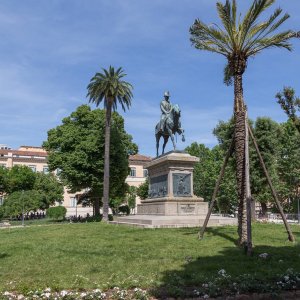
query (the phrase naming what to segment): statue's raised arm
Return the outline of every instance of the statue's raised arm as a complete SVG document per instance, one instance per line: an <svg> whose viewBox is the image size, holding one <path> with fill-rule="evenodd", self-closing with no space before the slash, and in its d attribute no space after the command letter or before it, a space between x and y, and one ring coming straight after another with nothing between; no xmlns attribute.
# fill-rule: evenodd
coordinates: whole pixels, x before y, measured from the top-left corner
<svg viewBox="0 0 300 300"><path fill-rule="evenodd" d="M164 99L160 102L161 116L159 123L156 126L155 131L156 141L157 157L158 155L158 150L160 137L163 136L164 138L164 142L162 152L163 155L163 152L170 136L173 144L174 150L176 150L176 146L174 136L175 133L182 134L182 141L185 141L184 135L184 131L181 127L180 114L180 110L178 105L172 105L170 101L170 94L168 90L164 94Z"/></svg>

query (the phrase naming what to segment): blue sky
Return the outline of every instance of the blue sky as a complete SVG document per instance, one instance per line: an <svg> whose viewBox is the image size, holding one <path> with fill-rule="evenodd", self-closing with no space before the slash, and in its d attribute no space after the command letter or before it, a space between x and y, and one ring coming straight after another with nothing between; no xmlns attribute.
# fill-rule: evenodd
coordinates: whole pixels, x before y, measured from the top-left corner
<svg viewBox="0 0 300 300"><path fill-rule="evenodd" d="M225 59L214 54L196 50L190 44L188 31L196 17L207 23L219 23L214 0L25 0L1 0L0 5L0 99L1 103L0 122L0 142L14 148L24 145L40 146L47 137L47 131L60 124L63 117L67 116L80 105L87 103L86 88L91 77L98 71L111 65L117 67L122 66L127 74L126 80L134 85L134 97L131 109L127 112L122 114L125 118L126 128L139 146L141 154L154 156L155 152L154 128L160 116L159 104L165 90L170 90L171 101L178 104L182 111L182 125L186 132L186 143L178 142L178 148L182 149L194 141L205 144L210 147L217 143L212 131L219 120L227 120L231 117L233 101L233 88L224 86L223 81L223 70ZM261 116L269 116L279 122L287 120L276 101L274 95L285 86L293 86L300 97L300 40L293 39L294 51L290 52L280 49L270 49L250 60L244 78L244 91L250 118ZM269 15L278 5L292 16L282 28L300 29L300 0L277 0L275 4L265 15ZM251 2L247 0L238 0L240 11L244 12ZM170 143L166 149L171 150Z"/></svg>

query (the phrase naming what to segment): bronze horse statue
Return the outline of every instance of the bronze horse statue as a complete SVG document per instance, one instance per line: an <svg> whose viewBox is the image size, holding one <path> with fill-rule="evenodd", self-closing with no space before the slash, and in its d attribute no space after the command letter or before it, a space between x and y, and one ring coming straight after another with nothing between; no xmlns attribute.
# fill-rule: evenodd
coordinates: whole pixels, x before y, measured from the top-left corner
<svg viewBox="0 0 300 300"><path fill-rule="evenodd" d="M157 155L158 157L159 142L161 137L163 137L164 141L162 149L162 154L164 154L165 147L168 141L168 140L170 136L173 144L174 151L175 149L176 151L176 145L175 141L174 136L177 133L182 136L182 141L184 142L185 140L184 131L181 127L181 123L180 118L181 112L179 107L176 103L172 108L170 112L164 121L163 130L160 129L160 122L156 125L155 129L156 145L156 149Z"/></svg>

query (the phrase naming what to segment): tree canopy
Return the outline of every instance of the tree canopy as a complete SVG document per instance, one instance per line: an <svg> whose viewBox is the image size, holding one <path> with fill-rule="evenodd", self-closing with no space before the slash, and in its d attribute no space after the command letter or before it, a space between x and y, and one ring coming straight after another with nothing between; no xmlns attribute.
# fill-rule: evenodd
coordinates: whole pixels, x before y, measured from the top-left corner
<svg viewBox="0 0 300 300"><path fill-rule="evenodd" d="M280 124L267 117L261 117L252 122L253 130L259 143L260 150L270 174L273 183L278 193L283 206L286 212L296 212L296 203L299 196L300 178L300 135L294 126L292 121L285 122ZM210 149L202 144L193 143L185 149L191 154L200 158L200 162L196 164L194 171L194 191L196 195L203 197L206 201L210 201L212 196L216 181L219 174L226 150L230 141L233 128L233 119L227 122L221 121L214 130L214 132L220 144ZM251 172L250 177L252 190L254 199L261 204L262 213L265 214L269 206L276 211L271 192L259 163L259 160L251 142L250 145L250 166ZM236 182L234 174L235 163L235 157L233 156L227 165L217 198L217 204L216 211L223 213L231 213L236 212L238 203L236 188Z"/></svg>
<svg viewBox="0 0 300 300"><path fill-rule="evenodd" d="M10 170L2 167L0 169L0 175L1 191L4 198L4 203L1 209L2 211L2 215L11 217L20 215L23 212L27 213L31 211L43 210L54 204L63 200L63 186L52 173L46 174L39 172L35 173L28 166L15 165Z"/></svg>
<svg viewBox="0 0 300 300"><path fill-rule="evenodd" d="M48 139L43 144L44 148L48 151L49 170L59 170L59 177L67 188L73 192L87 190L92 203L100 200L103 190L104 161L105 119L105 111L100 109L93 110L87 105L81 105L69 116L62 120L62 124L48 131ZM127 190L127 186L124 181L129 173L128 155L137 153L137 145L132 142L132 137L124 130L124 119L116 111L112 115L111 138L110 161L110 198L124 197Z"/></svg>

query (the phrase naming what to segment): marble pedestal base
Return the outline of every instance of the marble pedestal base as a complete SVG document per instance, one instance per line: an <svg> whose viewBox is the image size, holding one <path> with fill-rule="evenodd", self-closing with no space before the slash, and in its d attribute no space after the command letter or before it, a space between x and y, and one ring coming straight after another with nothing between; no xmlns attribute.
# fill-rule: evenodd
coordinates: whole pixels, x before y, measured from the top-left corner
<svg viewBox="0 0 300 300"><path fill-rule="evenodd" d="M206 215L208 210L208 202L203 202L203 198L193 197L177 197L175 198L169 197L165 198L148 199L143 201L143 203L137 206L137 215L156 215L173 216L196 215Z"/></svg>

